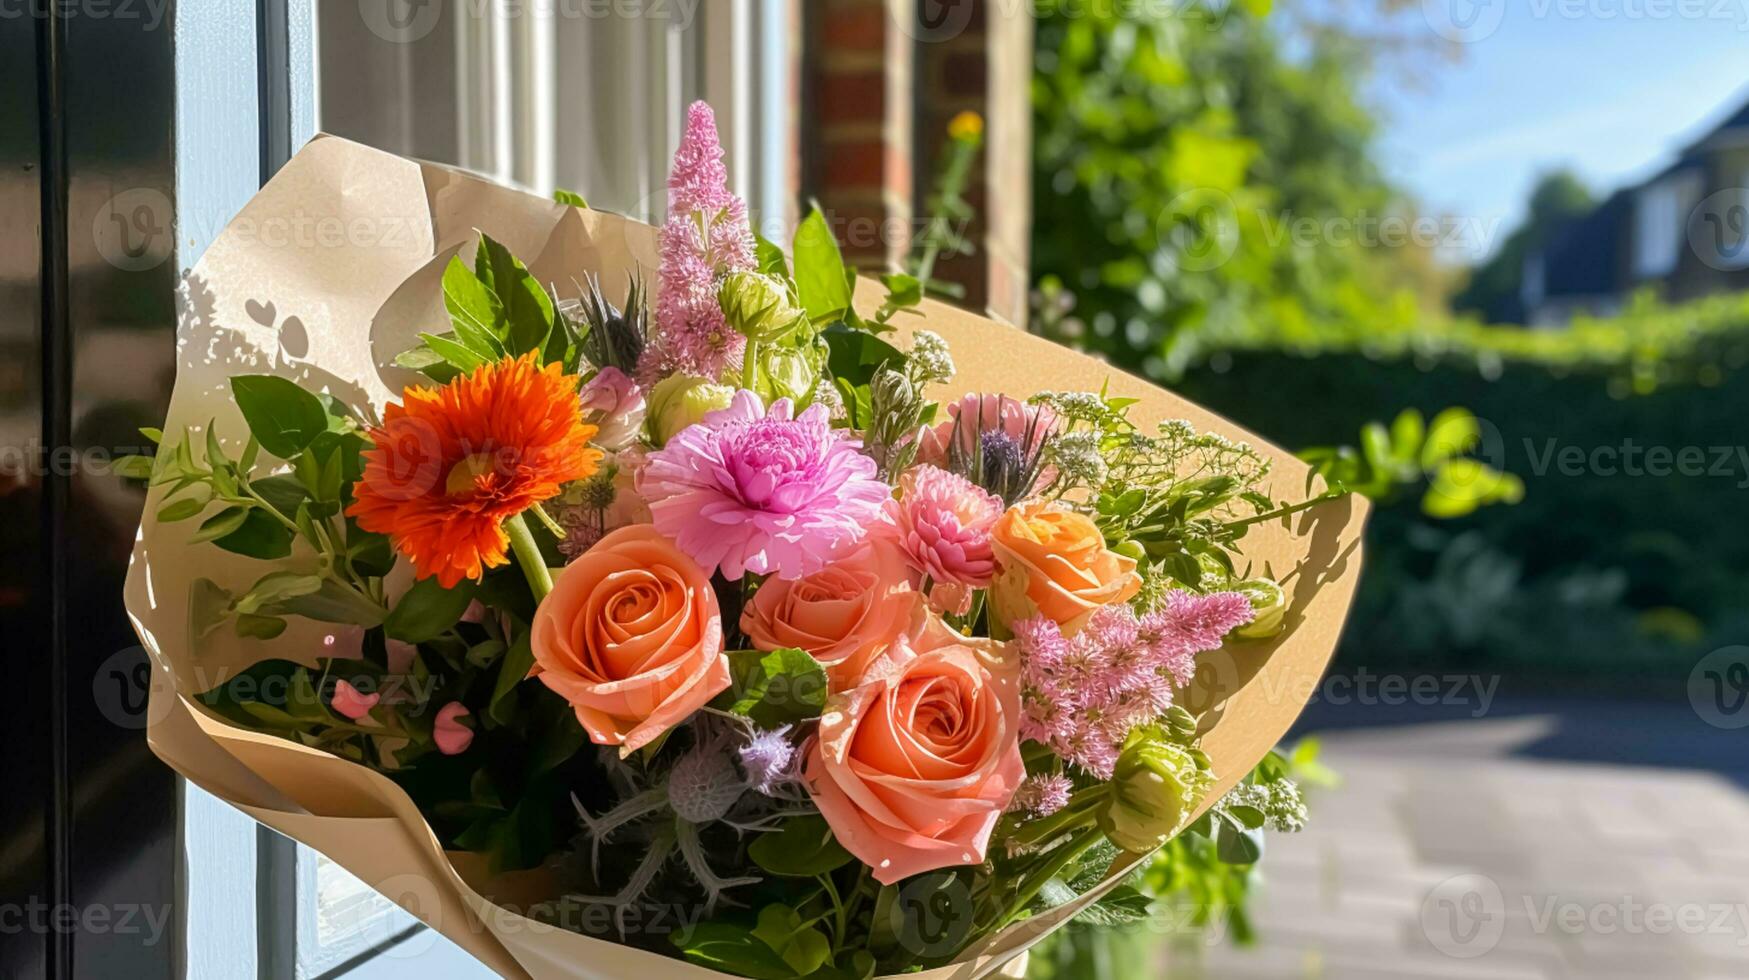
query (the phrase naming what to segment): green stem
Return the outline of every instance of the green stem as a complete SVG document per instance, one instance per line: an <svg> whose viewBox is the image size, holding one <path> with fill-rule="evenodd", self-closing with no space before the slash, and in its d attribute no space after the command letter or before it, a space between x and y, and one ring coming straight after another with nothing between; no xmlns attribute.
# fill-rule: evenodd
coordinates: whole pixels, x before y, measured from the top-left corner
<svg viewBox="0 0 1749 980"><path fill-rule="evenodd" d="M846 941L847 921L847 910L829 873L816 876L833 904L834 924L832 951L835 955Z"/></svg>
<svg viewBox="0 0 1749 980"><path fill-rule="evenodd" d="M742 370L741 387L748 390L758 392L756 387L758 343L751 338L747 338L744 348Z"/></svg>
<svg viewBox="0 0 1749 980"><path fill-rule="evenodd" d="M1069 831L1092 816L1109 793L1109 784L1102 783L1077 791L1063 809L1050 816L1027 822L1008 839L1016 844L1025 846L1042 843Z"/></svg>
<svg viewBox="0 0 1749 980"><path fill-rule="evenodd" d="M504 521L504 528L510 540L511 549L522 569L537 603L542 600L552 591L553 583L544 557L523 515L519 514Z"/></svg>
<svg viewBox="0 0 1749 980"><path fill-rule="evenodd" d="M1103 833L1096 827L1090 827L1054 852L1048 861L1030 874L1022 883L1020 889L996 923L997 929L1005 926L1028 907L1041 889L1065 867L1080 857L1103 837Z"/></svg>
<svg viewBox="0 0 1749 980"><path fill-rule="evenodd" d="M1284 507L1246 519L1227 523L1223 526L1229 529L1239 529L1281 518L1309 509L1330 500L1336 499L1347 495L1347 491L1331 491L1296 504Z"/></svg>
<svg viewBox="0 0 1749 980"><path fill-rule="evenodd" d="M539 503L531 506L530 510L544 527L558 539L563 540L566 535L565 531L544 509Z"/></svg>

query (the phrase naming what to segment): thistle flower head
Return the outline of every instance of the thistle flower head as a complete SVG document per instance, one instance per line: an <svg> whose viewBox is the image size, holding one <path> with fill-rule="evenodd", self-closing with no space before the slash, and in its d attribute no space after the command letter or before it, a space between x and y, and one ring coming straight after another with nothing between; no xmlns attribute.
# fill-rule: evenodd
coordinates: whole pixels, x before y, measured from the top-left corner
<svg viewBox="0 0 1749 980"><path fill-rule="evenodd" d="M789 725L775 730L756 730L745 744L738 749L738 758L749 782L754 790L764 795L771 795L774 789L795 778L795 748L788 737Z"/></svg>

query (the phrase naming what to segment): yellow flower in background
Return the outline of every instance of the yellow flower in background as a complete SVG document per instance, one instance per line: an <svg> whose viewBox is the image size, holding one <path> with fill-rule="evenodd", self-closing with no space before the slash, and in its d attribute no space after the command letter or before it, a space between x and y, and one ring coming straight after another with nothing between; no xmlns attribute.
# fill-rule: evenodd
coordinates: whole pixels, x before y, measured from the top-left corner
<svg viewBox="0 0 1749 980"><path fill-rule="evenodd" d="M972 111L962 111L954 116L947 125L950 138L960 142L971 143L981 141L984 130L984 121L981 115Z"/></svg>

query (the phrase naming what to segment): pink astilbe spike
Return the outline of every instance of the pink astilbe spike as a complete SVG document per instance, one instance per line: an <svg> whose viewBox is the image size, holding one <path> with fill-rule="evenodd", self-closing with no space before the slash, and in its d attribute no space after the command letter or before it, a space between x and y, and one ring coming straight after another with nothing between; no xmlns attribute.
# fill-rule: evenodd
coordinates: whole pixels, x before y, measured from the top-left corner
<svg viewBox="0 0 1749 980"><path fill-rule="evenodd" d="M647 385L674 372L716 378L740 360L745 340L728 327L715 294L722 275L756 268L755 247L744 202L729 190L724 155L711 108L701 100L689 107L687 124L668 179L669 204L667 220L660 233L659 293L656 304L657 333L639 365L640 380Z"/></svg>
<svg viewBox="0 0 1749 980"><path fill-rule="evenodd" d="M1013 630L1022 665L1022 737L1049 746L1058 756L1099 778L1108 778L1123 742L1133 728L1156 720L1172 706L1174 690L1188 684L1194 674L1196 654L1218 648L1228 632L1252 620L1250 601L1238 593L1203 595L1177 591L1156 611L1139 618L1128 605L1108 606L1097 611L1075 637L1065 638L1055 623L1042 617L1014 624Z"/></svg>

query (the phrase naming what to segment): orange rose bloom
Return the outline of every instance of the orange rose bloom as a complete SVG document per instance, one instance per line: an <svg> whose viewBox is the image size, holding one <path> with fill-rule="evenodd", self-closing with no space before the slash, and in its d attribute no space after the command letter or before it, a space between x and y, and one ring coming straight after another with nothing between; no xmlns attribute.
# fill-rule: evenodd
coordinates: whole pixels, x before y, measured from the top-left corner
<svg viewBox="0 0 1749 980"><path fill-rule="evenodd" d="M1001 572L991 590L992 610L1007 624L1042 614L1069 630L1076 629L1098 607L1132 599L1142 586L1135 560L1108 550L1100 531L1091 519L1063 505L1033 501L1008 509L993 528L993 545Z"/></svg>
<svg viewBox="0 0 1749 980"><path fill-rule="evenodd" d="M619 745L623 757L686 719L731 683L718 604L706 572L649 525L630 525L609 533L560 573L552 590L537 610L532 629L532 646L541 681L572 704L580 724L597 744Z"/></svg>
<svg viewBox="0 0 1749 980"><path fill-rule="evenodd" d="M855 685L871 662L903 632L919 626L923 610L919 594L911 590L904 555L890 537L875 534L864 540L856 549L813 574L795 580L767 579L742 611L741 627L756 648L763 650L791 647L804 650L825 665L834 692Z"/></svg>
<svg viewBox="0 0 1749 980"><path fill-rule="evenodd" d="M803 773L807 789L840 844L873 869L873 877L884 885L932 869L983 862L991 832L1026 774L1019 746L1020 700L1008 648L991 640L960 638L937 621L917 639L903 638L887 653L888 669L873 672L865 683L830 699L815 739L808 744Z"/></svg>
<svg viewBox="0 0 1749 980"><path fill-rule="evenodd" d="M598 429L583 423L577 395L578 378L565 375L558 364L540 366L534 354L488 364L441 387L408 387L400 404L386 406L383 425L370 433L373 446L365 452L365 467L347 512L364 530L388 535L395 549L413 562L418 579L434 576L449 589L465 578L479 579L486 568L505 564L509 541L502 522L559 493L563 485L595 474L603 454L588 445Z"/></svg>

